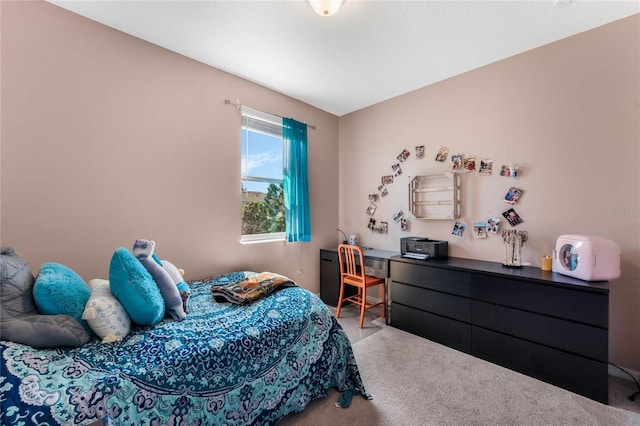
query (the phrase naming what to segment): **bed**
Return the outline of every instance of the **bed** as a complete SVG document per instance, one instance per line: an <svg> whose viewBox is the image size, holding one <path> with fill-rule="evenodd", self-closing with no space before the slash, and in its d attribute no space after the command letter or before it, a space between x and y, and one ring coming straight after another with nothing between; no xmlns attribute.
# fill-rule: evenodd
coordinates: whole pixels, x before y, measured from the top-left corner
<svg viewBox="0 0 640 426"><path fill-rule="evenodd" d="M190 283L189 314L184 321L176 321L166 318L155 326L133 327L129 335L120 342L104 344L97 338L77 348L37 349L18 343L0 341L0 424L89 424L109 416L113 417L118 425L227 425L274 424L289 413L303 410L310 401L326 395L329 389L357 391L367 397L348 338L329 310L317 296L297 286L282 288L249 304L220 303L213 299L212 287L226 285L252 276L255 272L236 272Z"/></svg>

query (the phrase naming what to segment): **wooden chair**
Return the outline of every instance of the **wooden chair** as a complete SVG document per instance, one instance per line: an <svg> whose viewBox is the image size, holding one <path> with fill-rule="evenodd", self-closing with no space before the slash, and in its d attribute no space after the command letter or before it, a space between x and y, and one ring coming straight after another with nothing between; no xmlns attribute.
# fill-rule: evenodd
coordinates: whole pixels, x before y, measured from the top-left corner
<svg viewBox="0 0 640 426"><path fill-rule="evenodd" d="M360 307L360 321L359 325L361 329L363 325L365 311L380 305L382 306L382 317L386 316L386 279L365 274L364 257L362 249L358 246L343 244L338 245L338 251L340 267L340 293L337 306L336 317L339 318L342 304L346 302L351 302ZM367 300L367 288L382 285L382 302L375 302ZM345 285L350 285L358 288L357 294L344 298Z"/></svg>

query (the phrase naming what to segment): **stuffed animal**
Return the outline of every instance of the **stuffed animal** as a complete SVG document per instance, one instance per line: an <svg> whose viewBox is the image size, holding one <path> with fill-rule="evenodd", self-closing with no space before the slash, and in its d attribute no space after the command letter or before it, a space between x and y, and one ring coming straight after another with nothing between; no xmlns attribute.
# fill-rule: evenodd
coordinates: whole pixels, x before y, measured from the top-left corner
<svg viewBox="0 0 640 426"><path fill-rule="evenodd" d="M173 264L167 260L162 260L161 265L169 274L175 283L178 289L180 294L183 301L183 306L185 313L188 313L188 300L190 296L190 288L183 278L184 270L178 268Z"/></svg>
<svg viewBox="0 0 640 426"><path fill-rule="evenodd" d="M156 283L165 302L165 313L175 320L182 320L186 318L186 313L183 307L183 300L177 287L170 275L154 260L153 255L155 247L155 242L153 241L139 239L135 241L132 253L144 266L151 275Z"/></svg>
<svg viewBox="0 0 640 426"><path fill-rule="evenodd" d="M3 247L0 251L0 339L29 345L35 348L54 348L60 346L78 347L88 342L91 337L88 331L74 318L68 315L42 315L38 312L32 295L35 279L25 260L10 247Z"/></svg>
<svg viewBox="0 0 640 426"><path fill-rule="evenodd" d="M183 269L177 267L173 264L167 260L160 260L158 256L154 253L152 256L155 261L167 271L177 286L183 301L183 307L184 311L188 314L188 300L190 296L190 288L187 284L182 277L185 273Z"/></svg>
<svg viewBox="0 0 640 426"><path fill-rule="evenodd" d="M102 343L109 343L121 341L129 333L131 322L127 312L120 302L114 296L111 291L109 281L102 279L94 279L89 281L89 286L91 289L91 295L87 303L82 317L89 325L94 333L102 339Z"/></svg>

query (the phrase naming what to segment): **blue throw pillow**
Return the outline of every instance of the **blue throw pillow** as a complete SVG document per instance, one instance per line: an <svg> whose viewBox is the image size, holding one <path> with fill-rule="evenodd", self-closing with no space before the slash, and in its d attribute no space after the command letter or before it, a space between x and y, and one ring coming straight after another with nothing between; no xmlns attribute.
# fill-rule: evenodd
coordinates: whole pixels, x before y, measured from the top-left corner
<svg viewBox="0 0 640 426"><path fill-rule="evenodd" d="M87 322L81 318L87 302L91 294L91 290L87 284L80 276L68 267L60 264L51 262L43 264L36 278L33 290L33 295L36 306L40 314L57 315L67 315L72 317L78 321L89 333L91 330Z"/></svg>
<svg viewBox="0 0 640 426"><path fill-rule="evenodd" d="M140 325L155 325L164 317L164 300L155 282L150 274L138 259L125 248L121 247L115 251L112 257L109 272L109 279L111 291L128 313L131 320Z"/></svg>

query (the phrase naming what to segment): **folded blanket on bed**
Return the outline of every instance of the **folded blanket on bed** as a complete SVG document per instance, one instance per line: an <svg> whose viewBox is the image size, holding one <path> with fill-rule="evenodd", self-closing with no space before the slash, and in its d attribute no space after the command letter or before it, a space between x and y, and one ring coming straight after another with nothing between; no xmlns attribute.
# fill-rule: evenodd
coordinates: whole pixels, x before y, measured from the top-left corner
<svg viewBox="0 0 640 426"><path fill-rule="evenodd" d="M216 302L230 302L236 304L247 304L266 296L279 289L296 286L295 282L284 276L269 272L261 272L236 282L220 286L213 286L211 290Z"/></svg>

